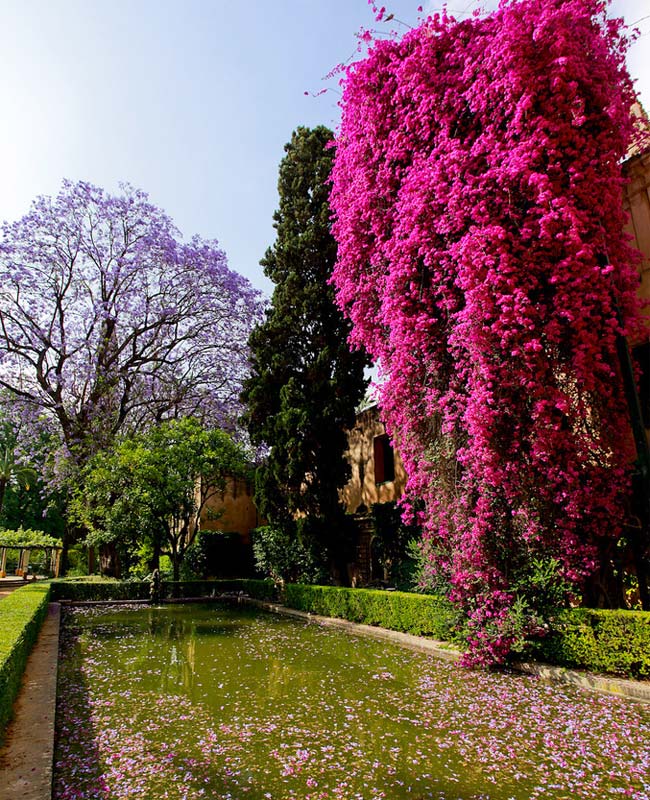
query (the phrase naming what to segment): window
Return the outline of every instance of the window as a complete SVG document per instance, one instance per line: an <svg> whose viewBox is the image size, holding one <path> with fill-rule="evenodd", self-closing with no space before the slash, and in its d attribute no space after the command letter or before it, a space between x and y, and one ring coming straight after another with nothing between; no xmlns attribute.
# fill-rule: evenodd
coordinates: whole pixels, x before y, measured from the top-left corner
<svg viewBox="0 0 650 800"><path fill-rule="evenodd" d="M394 453L388 436L384 434L373 438L373 445L375 483L378 484L393 481L395 476L394 467Z"/></svg>

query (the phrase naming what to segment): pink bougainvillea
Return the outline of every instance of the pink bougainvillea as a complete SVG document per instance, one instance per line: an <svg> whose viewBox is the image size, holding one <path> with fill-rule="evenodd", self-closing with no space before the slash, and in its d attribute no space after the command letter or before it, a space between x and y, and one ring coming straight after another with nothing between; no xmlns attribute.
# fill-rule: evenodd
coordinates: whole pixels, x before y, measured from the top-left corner
<svg viewBox="0 0 650 800"><path fill-rule="evenodd" d="M606 3L598 0L510 0L489 16L457 21L445 14L432 16L401 39L375 42L365 59L350 66L345 77L332 195L339 258L334 277L339 303L354 323L353 344L368 349L386 379L381 389L381 406L390 431L398 440L409 476L407 499L423 498L424 546L431 582L444 580L452 597L470 614L470 659L501 661L516 640L514 614L536 625L533 570L556 569L558 579L576 588L602 564L619 535L628 491L632 445L616 355L617 307L625 321L624 334L638 333L636 256L623 232L621 161L633 135L630 110L634 94L623 62L627 43L619 21L606 19Z"/></svg>

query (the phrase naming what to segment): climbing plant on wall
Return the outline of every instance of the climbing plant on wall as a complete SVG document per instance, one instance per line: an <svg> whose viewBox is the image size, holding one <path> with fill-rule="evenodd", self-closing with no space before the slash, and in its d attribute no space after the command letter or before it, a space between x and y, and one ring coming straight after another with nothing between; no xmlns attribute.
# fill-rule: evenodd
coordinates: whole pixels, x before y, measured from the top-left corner
<svg viewBox="0 0 650 800"><path fill-rule="evenodd" d="M630 110L634 95L624 64L626 41L619 21L606 19L606 3L595 0L504 0L494 14L457 21L444 13L434 15L401 38L371 43L367 57L348 68L343 82L342 121L336 152L331 199L339 254L334 276L339 304L353 322L352 343L368 350L386 377L380 398L389 431L398 438L409 477L407 497L425 499L423 544L430 573L470 615L469 660L487 663L502 660L520 637L542 626L535 593L528 590L531 569L578 593L584 581L605 566L620 534L633 454L616 353L616 335L633 333L638 323L636 257L623 232L621 161L633 135Z"/></svg>

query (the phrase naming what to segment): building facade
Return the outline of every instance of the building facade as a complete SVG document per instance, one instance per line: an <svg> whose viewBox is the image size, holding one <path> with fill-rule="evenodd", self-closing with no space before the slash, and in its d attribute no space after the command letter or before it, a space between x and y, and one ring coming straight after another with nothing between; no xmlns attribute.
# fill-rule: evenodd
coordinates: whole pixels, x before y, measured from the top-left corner
<svg viewBox="0 0 650 800"><path fill-rule="evenodd" d="M377 403L357 413L355 426L348 434L349 447L346 455L351 469L351 477L340 493L341 501L349 514L364 513L376 503L384 503L398 500L402 495L407 477L399 452L395 450L386 432L385 426L380 417L380 411Z"/></svg>

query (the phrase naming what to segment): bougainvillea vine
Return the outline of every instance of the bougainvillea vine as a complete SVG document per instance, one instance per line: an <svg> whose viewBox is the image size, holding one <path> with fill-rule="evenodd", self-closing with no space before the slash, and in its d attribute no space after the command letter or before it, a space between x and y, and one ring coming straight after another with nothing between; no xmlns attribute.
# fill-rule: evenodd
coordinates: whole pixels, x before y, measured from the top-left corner
<svg viewBox="0 0 650 800"><path fill-rule="evenodd" d="M638 325L636 257L623 232L621 161L634 133L630 119L633 91L624 63L627 42L620 21L606 19L607 3L596 0L505 0L494 14L458 21L444 12L430 17L400 39L374 42L367 57L346 69L331 199L340 256L333 276L340 304L353 322L352 344L368 349L386 379L381 388L381 403L388 428L397 439L409 474L407 498L423 498L424 547L431 583L441 581L470 617L470 660L488 663L503 660L521 632L530 633L541 621L538 611L550 583L576 590L604 564L620 533L633 455L616 356L616 334L633 334Z"/></svg>

